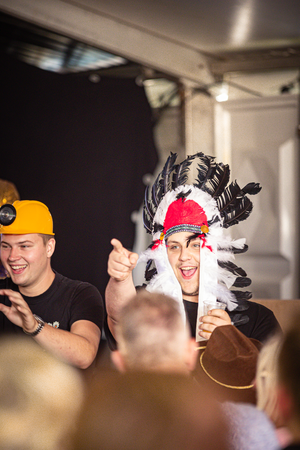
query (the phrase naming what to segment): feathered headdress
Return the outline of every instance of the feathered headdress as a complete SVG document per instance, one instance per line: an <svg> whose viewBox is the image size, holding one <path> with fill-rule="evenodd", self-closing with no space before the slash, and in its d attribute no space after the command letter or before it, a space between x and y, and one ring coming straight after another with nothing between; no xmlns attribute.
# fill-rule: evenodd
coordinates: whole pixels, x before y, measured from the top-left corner
<svg viewBox="0 0 300 450"><path fill-rule="evenodd" d="M140 260L147 261L145 277L149 282L147 289L151 291L159 291L172 296L178 300L183 316L184 312L181 289L168 260L166 242L168 236L177 232L188 231L199 235L201 242L198 317L202 315L203 299L217 298L226 304L229 311L236 309L242 309L243 301L251 298L251 292L237 289L249 286L251 282L244 270L233 263L235 253L244 253L248 248L245 243L245 239L232 240L224 234L224 229L236 224L243 220L247 219L252 210L253 205L248 196L256 194L262 189L258 183L250 183L241 189L235 180L229 184L230 172L229 166L222 163L216 163L215 158L199 153L189 156L181 164L176 164L177 155L171 153L151 188L146 187L143 210L143 221L147 232L152 234L153 241L149 248L141 255ZM186 184L190 174L191 164L197 161L197 176L192 184Z"/></svg>

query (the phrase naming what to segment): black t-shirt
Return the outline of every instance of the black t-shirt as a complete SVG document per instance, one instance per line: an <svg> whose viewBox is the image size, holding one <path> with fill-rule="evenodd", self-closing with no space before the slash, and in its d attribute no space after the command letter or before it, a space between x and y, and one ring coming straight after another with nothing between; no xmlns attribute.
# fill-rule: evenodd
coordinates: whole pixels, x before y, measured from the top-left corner
<svg viewBox="0 0 300 450"><path fill-rule="evenodd" d="M238 320L235 324L236 328L249 338L255 339L263 343L272 334L280 330L280 326L273 312L264 306L254 302L248 301L245 304L245 309L239 313L235 311L230 312L226 309L232 321L238 316ZM191 328L192 336L195 337L198 303L183 300L186 312ZM238 324L239 320L241 324Z"/></svg>
<svg viewBox="0 0 300 450"><path fill-rule="evenodd" d="M288 446L283 448L282 450L300 450L300 442L298 443L293 443L289 445Z"/></svg>
<svg viewBox="0 0 300 450"><path fill-rule="evenodd" d="M69 331L73 323L79 320L87 320L95 323L102 331L104 316L104 307L102 298L97 288L89 283L72 280L55 272L55 278L49 289L39 296L33 297L22 296L29 306L32 312L42 318L45 322L54 327L64 330ZM0 334L9 333L23 333L22 329L9 321L4 314L0 312ZM18 286L15 285L9 277L0 281L0 289L11 289L15 291L19 291ZM0 296L0 302L10 306L10 302L7 296Z"/></svg>
<svg viewBox="0 0 300 450"><path fill-rule="evenodd" d="M281 329L279 324L273 312L264 306L248 300L245 304L245 310L238 312L234 311L230 312L226 309L227 312L232 320L236 321L235 326L246 336L257 340L263 343L270 336ZM192 337L195 337L196 333L196 326L198 307L198 303L185 300L183 300L187 318L190 324ZM116 350L116 342L108 327L106 319L105 322L105 335L111 350ZM137 291L142 287L136 287Z"/></svg>

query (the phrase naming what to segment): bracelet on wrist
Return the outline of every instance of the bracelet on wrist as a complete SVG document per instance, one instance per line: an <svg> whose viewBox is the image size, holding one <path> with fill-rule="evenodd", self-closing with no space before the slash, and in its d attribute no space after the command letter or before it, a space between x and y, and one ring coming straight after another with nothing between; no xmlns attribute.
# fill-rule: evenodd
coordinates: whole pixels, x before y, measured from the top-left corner
<svg viewBox="0 0 300 450"><path fill-rule="evenodd" d="M38 323L38 325L36 329L32 332L30 333L26 331L23 328L23 331L26 335L34 337L35 336L41 332L44 327L45 323L40 317L35 314L33 314L34 317Z"/></svg>

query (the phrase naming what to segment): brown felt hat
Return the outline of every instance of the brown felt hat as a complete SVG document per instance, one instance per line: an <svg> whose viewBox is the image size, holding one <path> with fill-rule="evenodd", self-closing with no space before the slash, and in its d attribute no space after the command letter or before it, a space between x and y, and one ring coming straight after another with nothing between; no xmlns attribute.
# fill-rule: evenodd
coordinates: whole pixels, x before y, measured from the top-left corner
<svg viewBox="0 0 300 450"><path fill-rule="evenodd" d="M221 401L232 401L252 403L256 403L255 389L253 383L255 378L257 361L262 344L258 341L254 339L248 338L232 325L216 327L208 341L199 343L197 363L194 375L197 381L202 385L212 388L217 398Z"/></svg>

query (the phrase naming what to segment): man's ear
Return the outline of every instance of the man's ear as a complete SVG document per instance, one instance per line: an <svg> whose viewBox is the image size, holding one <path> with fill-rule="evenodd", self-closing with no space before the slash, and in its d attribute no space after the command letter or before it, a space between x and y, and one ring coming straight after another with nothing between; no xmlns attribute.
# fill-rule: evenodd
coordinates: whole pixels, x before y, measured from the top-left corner
<svg viewBox="0 0 300 450"><path fill-rule="evenodd" d="M118 350L114 350L116 351L111 352L111 358L113 363L118 371L123 373L126 372L126 368L124 360L121 354Z"/></svg>
<svg viewBox="0 0 300 450"><path fill-rule="evenodd" d="M288 389L283 385L281 384L277 386L277 401L279 413L285 426L286 425L289 424L288 423L291 419L293 415L294 406L292 396Z"/></svg>
<svg viewBox="0 0 300 450"><path fill-rule="evenodd" d="M50 259L53 254L55 249L55 246L56 242L54 238L50 238L47 243L46 246L47 255L48 259L49 257Z"/></svg>
<svg viewBox="0 0 300 450"><path fill-rule="evenodd" d="M195 369L198 352L196 350L196 343L194 338L190 338L187 344L186 357L186 358L185 362L188 369L191 372Z"/></svg>

